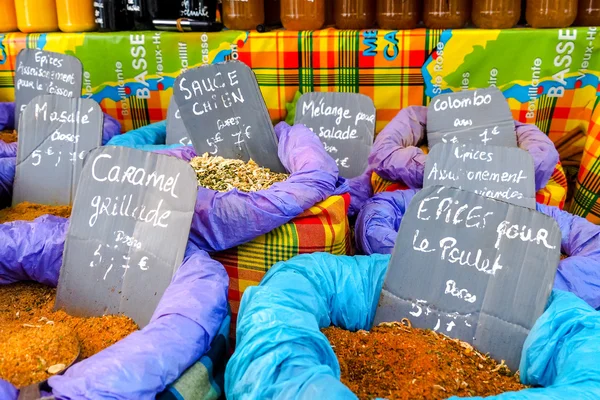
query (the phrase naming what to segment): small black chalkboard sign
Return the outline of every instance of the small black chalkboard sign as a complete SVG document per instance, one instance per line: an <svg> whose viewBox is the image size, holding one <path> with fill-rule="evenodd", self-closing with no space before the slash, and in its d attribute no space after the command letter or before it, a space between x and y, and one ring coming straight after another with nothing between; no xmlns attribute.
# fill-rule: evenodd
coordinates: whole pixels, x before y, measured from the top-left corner
<svg viewBox="0 0 600 400"><path fill-rule="evenodd" d="M409 319L414 327L431 329L473 344L483 353L488 353L497 360L505 360L511 370L518 369L523 343L536 320L543 312L552 288L560 256L561 233L554 219L538 212L458 189L436 186L423 189L413 198L402 221L393 253L388 269L374 323Z"/></svg>
<svg viewBox="0 0 600 400"><path fill-rule="evenodd" d="M508 104L501 91L493 87L485 89L479 89L439 95L433 98L429 104L427 118L427 136L429 148L439 143L456 143L475 142L500 146L517 147L514 121Z"/></svg>
<svg viewBox="0 0 600 400"><path fill-rule="evenodd" d="M73 201L85 156L90 150L101 145L103 124L103 114L98 104L92 99L71 98L47 94L35 97L26 107L19 122L19 134L14 188L12 201L13 205L26 201L39 204L70 205Z"/></svg>
<svg viewBox="0 0 600 400"><path fill-rule="evenodd" d="M255 77L249 67L239 61L229 61L222 63L208 65L190 69L179 75L174 84L174 96L180 111L183 122L190 136L195 149L198 154L208 153L230 159L253 160L261 166L269 168L276 172L286 172L278 157L278 148L277 141L269 115Z"/></svg>
<svg viewBox="0 0 600 400"><path fill-rule="evenodd" d="M50 94L74 98L80 98L82 91L82 77L83 69L81 61L73 56L36 49L22 49L16 57L15 80L14 84L16 101L15 114L15 126L18 126L20 114L35 97L42 94Z"/></svg>
<svg viewBox="0 0 600 400"><path fill-rule="evenodd" d="M56 307L76 316L96 316L121 313L131 317L141 328L148 323L160 299L183 260L197 193L197 183L194 171L186 162L173 157L129 148L108 146L95 149L88 154L81 176L81 183L78 188L67 234L57 293Z"/></svg>
<svg viewBox="0 0 600 400"><path fill-rule="evenodd" d="M174 98L172 96L167 110L166 131L166 144L169 145L177 144L188 145L193 145L182 119L180 111Z"/></svg>
<svg viewBox="0 0 600 400"><path fill-rule="evenodd" d="M535 176L533 160L527 151L518 148L494 146L469 142L465 144L440 143L434 146L429 153L425 168L424 181L423 187L436 186L448 186L474 192L481 195L501 200L513 204L534 209L536 205L535 192Z"/></svg>
<svg viewBox="0 0 600 400"><path fill-rule="evenodd" d="M368 159L374 138L376 111L373 102L368 96L352 93L318 92L311 92L302 95L296 105L295 124L304 124L316 134L323 143L326 150L336 161L342 177L353 178L362 174L368 166Z"/></svg>

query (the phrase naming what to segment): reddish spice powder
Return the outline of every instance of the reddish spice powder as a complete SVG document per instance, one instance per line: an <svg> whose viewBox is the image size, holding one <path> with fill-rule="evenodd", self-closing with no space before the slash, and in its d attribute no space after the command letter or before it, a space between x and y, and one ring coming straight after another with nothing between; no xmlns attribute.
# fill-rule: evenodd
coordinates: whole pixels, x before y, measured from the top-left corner
<svg viewBox="0 0 600 400"><path fill-rule="evenodd" d="M377 397L407 400L425 399L429 400L446 399L452 396L489 396L508 391L517 391L527 387L519 383L518 374L512 376L507 367L481 354L468 344L428 330L418 329L398 323L387 323L373 328L370 332L364 331L352 332L335 327L325 328L323 332L329 340L339 362L341 370L341 381L347 386L361 399L373 399Z"/></svg>
<svg viewBox="0 0 600 400"><path fill-rule="evenodd" d="M43 215L49 214L66 218L70 217L72 206L56 206L37 204L27 202L23 202L16 205L16 206L0 210L0 223L3 223L22 220L31 221Z"/></svg>
<svg viewBox="0 0 600 400"><path fill-rule="evenodd" d="M4 141L6 143L10 143L15 142L19 139L18 138L16 131L7 130L5 131L0 131L0 141Z"/></svg>
<svg viewBox="0 0 600 400"><path fill-rule="evenodd" d="M21 282L15 284L0 286L0 377L19 387L43 381L59 371L48 370L51 366L59 364L69 365L79 355L79 359L85 359L110 346L138 329L135 323L128 317L121 315L86 318L71 317L63 311L53 311L56 293L55 289L31 282Z"/></svg>

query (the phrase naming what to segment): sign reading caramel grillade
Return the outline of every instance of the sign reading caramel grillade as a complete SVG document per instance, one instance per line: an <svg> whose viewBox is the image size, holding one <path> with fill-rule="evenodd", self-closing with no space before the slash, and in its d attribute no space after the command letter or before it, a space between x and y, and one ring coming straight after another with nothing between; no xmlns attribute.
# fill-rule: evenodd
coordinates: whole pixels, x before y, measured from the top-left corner
<svg viewBox="0 0 600 400"><path fill-rule="evenodd" d="M193 145L183 122L180 111L174 98L172 96L167 110L166 129L166 144L169 145L177 144L188 145Z"/></svg>
<svg viewBox="0 0 600 400"><path fill-rule="evenodd" d="M414 196L403 218L388 269L375 319L375 324L387 321L398 321L407 317L415 327L434 330L470 343L483 353L489 353L495 360L505 360L511 371L518 369L523 344L531 328L544 310L552 288L560 257L561 233L555 220L534 210L512 205L458 189L436 186L423 189Z"/></svg>
<svg viewBox="0 0 600 400"><path fill-rule="evenodd" d="M474 192L481 195L532 209L536 208L535 177L533 159L527 151L517 148L485 145L474 142L468 142L464 144L439 143L430 150L425 167L423 187L443 185Z"/></svg>
<svg viewBox="0 0 600 400"><path fill-rule="evenodd" d="M427 123L427 136L429 148L439 143L458 143L475 142L500 146L517 147L517 143L514 122L508 103L500 90L492 87L485 89L479 89L439 95L433 98L428 106Z"/></svg>
<svg viewBox="0 0 600 400"><path fill-rule="evenodd" d="M203 66L188 70L179 75L174 84L174 95L183 121L197 154L207 153L231 159L240 159L244 161L254 160L260 166L269 168L275 172L286 172L278 157L278 145L271 121L255 77L249 67L239 61L229 61L222 63Z"/></svg>
<svg viewBox="0 0 600 400"><path fill-rule="evenodd" d="M81 176L81 183L78 188L67 234L57 293L56 307L76 316L95 316L122 313L130 317L142 328L148 323L158 303L183 259L189 234L197 190L196 175L189 164L174 157L122 147L108 147L95 148L86 158Z"/></svg>
<svg viewBox="0 0 600 400"><path fill-rule="evenodd" d="M372 100L364 95L352 93L317 92L304 93L297 102L294 124L303 124L312 130L319 138L327 151L336 161L341 176L347 178L353 178L362 174L368 166L368 158L374 139L375 121L376 111Z"/></svg>
<svg viewBox="0 0 600 400"><path fill-rule="evenodd" d="M61 205L72 204L85 157L90 150L101 145L103 122L103 114L98 104L92 99L71 98L47 94L35 97L26 107L19 122L19 135L14 188L12 200L13 205L26 201L40 204Z"/></svg>
<svg viewBox="0 0 600 400"><path fill-rule="evenodd" d="M15 72L15 98L16 102L15 113L15 126L19 127L20 114L25 108L37 95L50 94L67 97L76 98L81 97L82 89L82 77L83 69L81 61L74 56L34 49L22 49L17 56Z"/></svg>

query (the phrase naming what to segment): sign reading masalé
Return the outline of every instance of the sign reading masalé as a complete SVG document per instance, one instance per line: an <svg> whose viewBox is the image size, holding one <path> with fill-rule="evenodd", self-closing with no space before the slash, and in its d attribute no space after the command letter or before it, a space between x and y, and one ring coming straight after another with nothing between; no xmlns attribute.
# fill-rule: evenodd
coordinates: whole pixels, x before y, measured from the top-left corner
<svg viewBox="0 0 600 400"><path fill-rule="evenodd" d="M166 131L166 144L169 145L177 144L188 145L193 145L182 119L180 111L174 98L172 96L167 110Z"/></svg>
<svg viewBox="0 0 600 400"><path fill-rule="evenodd" d="M364 95L349 93L319 92L311 92L302 95L296 105L295 124L304 124L316 134L322 142L326 150L336 161L342 177L353 178L363 173L368 165L368 158L374 138L375 122L375 108L371 99Z"/></svg>
<svg viewBox="0 0 600 400"><path fill-rule="evenodd" d="M128 148L108 146L95 149L86 158L81 177L82 184L78 187L66 240L57 294L56 307L76 316L96 316L121 313L131 317L141 328L148 323L161 297L183 259L192 218L197 190L195 171L185 162L173 157Z"/></svg>
<svg viewBox="0 0 600 400"><path fill-rule="evenodd" d="M425 166L424 187L442 185L474 192L484 196L505 201L509 203L535 209L536 204L535 195L535 178L534 167L532 158L527 151L517 148L494 146L468 142L467 144L437 144L431 149Z"/></svg>
<svg viewBox="0 0 600 400"><path fill-rule="evenodd" d="M501 91L496 88L486 88L439 95L433 98L428 106L427 125L427 135L429 148L439 143L456 143L475 142L500 146L517 147L516 136L514 122L509 106Z"/></svg>
<svg viewBox="0 0 600 400"><path fill-rule="evenodd" d="M278 145L269 115L254 75L250 68L241 62L230 61L222 63L203 66L191 69L179 75L174 84L174 96L180 111L183 122L190 136L195 149L198 154L208 153L230 159L253 160L258 164L277 172L286 172L278 157Z"/></svg>
<svg viewBox="0 0 600 400"><path fill-rule="evenodd" d="M19 140L12 205L25 201L42 204L63 205L72 204L84 159L90 150L101 145L103 124L103 114L98 104L92 99L71 98L53 95L42 95L33 99L26 107L19 122Z"/></svg>
<svg viewBox="0 0 600 400"><path fill-rule="evenodd" d="M431 329L473 344L483 353L489 352L494 359L504 360L513 371L518 368L523 344L527 335L537 319L543 312L553 284L560 256L561 232L552 218L538 212L457 189L437 186L425 188L416 194L412 200L402 221L383 287L382 294L375 318L376 323L409 319L414 327Z"/></svg>
<svg viewBox="0 0 600 400"><path fill-rule="evenodd" d="M77 98L81 96L82 88L82 77L83 69L81 61L74 56L34 49L22 49L17 56L15 72L15 97L16 101L15 116L15 126L18 126L20 114L35 97L42 94L51 94L68 97Z"/></svg>

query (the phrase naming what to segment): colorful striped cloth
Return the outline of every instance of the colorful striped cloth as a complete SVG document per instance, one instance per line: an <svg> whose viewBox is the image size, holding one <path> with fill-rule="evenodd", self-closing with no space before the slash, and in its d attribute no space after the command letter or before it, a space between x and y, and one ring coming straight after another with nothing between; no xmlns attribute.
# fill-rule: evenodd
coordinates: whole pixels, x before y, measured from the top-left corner
<svg viewBox="0 0 600 400"><path fill-rule="evenodd" d="M327 252L338 255L353 255L351 244L349 224L347 216L350 200L349 194L333 196L315 205L288 223L243 245L221 252L213 254L212 257L224 265L230 278L229 291L229 301L232 312L232 326L231 335L234 340L238 310L243 293L250 286L258 285L268 269L278 262L285 261L299 254L319 252Z"/></svg>
<svg viewBox="0 0 600 400"><path fill-rule="evenodd" d="M600 224L600 161L599 157L600 153L600 97L596 97L596 106L587 131L587 136L577 179L576 187L571 208L572 213L583 217L596 224Z"/></svg>

